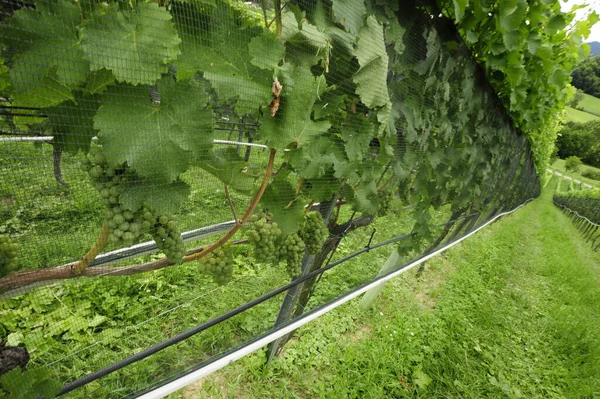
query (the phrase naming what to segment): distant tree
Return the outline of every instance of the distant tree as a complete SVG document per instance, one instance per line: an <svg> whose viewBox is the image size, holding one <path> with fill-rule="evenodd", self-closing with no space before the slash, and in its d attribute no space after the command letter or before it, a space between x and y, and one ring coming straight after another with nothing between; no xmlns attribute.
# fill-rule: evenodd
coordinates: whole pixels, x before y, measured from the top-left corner
<svg viewBox="0 0 600 399"><path fill-rule="evenodd" d="M572 85L590 95L600 98L600 55L591 57L583 61L572 73Z"/></svg>
<svg viewBox="0 0 600 399"><path fill-rule="evenodd" d="M558 155L562 160L572 156L578 156L585 164L593 166L600 167L600 121L592 121L583 124L579 123L569 122L565 125L559 133L556 143L556 147L558 150Z"/></svg>
<svg viewBox="0 0 600 399"><path fill-rule="evenodd" d="M569 172L578 172L580 168L583 163L579 157L575 156L569 156L565 161L565 169Z"/></svg>
<svg viewBox="0 0 600 399"><path fill-rule="evenodd" d="M573 97L568 103L567 105L571 106L570 107L578 109L578 108L580 101L582 101L584 97L584 93L581 89L577 89Z"/></svg>

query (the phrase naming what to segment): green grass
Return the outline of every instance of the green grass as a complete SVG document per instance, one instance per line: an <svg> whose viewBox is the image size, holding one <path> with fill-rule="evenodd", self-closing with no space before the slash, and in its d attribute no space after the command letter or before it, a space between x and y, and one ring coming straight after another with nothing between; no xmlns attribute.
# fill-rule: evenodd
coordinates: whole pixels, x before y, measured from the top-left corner
<svg viewBox="0 0 600 399"><path fill-rule="evenodd" d="M297 338L291 341L282 355L269 367L263 367L264 353L251 355L172 396L190 398L471 398L600 398L600 253L593 253L569 219L551 203L555 178L540 198L514 214L506 217L430 262L421 278L410 272L388 284L372 308L363 311L354 300L300 330Z"/></svg>
<svg viewBox="0 0 600 399"><path fill-rule="evenodd" d="M567 106L565 110L566 110L565 116L567 121L570 121L579 123L583 123L600 119L600 117L587 112L572 108Z"/></svg>
<svg viewBox="0 0 600 399"><path fill-rule="evenodd" d="M565 166L565 160L559 159L549 167L552 169L558 171L571 177L589 184L596 188L600 188L600 182L596 180L590 179L582 176L580 173L586 170L590 170L595 171L600 173L600 168L596 168L592 166L586 165L582 165L579 172L567 172Z"/></svg>
<svg viewBox="0 0 600 399"><path fill-rule="evenodd" d="M596 116L600 117L600 99L585 93L583 99L579 102L578 106L582 108L585 112L596 115Z"/></svg>

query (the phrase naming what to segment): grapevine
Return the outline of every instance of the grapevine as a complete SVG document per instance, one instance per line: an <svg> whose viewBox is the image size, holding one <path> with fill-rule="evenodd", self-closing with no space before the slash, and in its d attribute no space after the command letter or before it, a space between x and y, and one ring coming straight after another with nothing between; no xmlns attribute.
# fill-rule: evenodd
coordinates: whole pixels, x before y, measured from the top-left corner
<svg viewBox="0 0 600 399"><path fill-rule="evenodd" d="M296 232L285 237L281 246L280 253L281 259L286 261L287 267L287 271L290 277L294 278L300 275L302 271L301 267L302 261L306 246L305 244Z"/></svg>
<svg viewBox="0 0 600 399"><path fill-rule="evenodd" d="M321 249L329 234L328 230L324 223L322 216L319 212L314 211L307 213L304 224L298 233L300 237L306 246L306 250L308 254L317 254Z"/></svg>
<svg viewBox="0 0 600 399"><path fill-rule="evenodd" d="M18 261L17 253L18 249L18 244L13 242L8 235L0 235L0 277L6 275L17 268Z"/></svg>
<svg viewBox="0 0 600 399"><path fill-rule="evenodd" d="M262 213L257 215L252 215L249 220L249 225L246 231L246 235L253 247L255 257L258 262L267 263L276 263L278 259L278 249L276 243L281 235L281 231L278 227L277 223L272 220L269 214L265 213Z"/></svg>
<svg viewBox="0 0 600 399"><path fill-rule="evenodd" d="M389 212L391 201L392 203L393 196L392 192L388 190L380 190L378 193L378 216L385 216Z"/></svg>
<svg viewBox="0 0 600 399"><path fill-rule="evenodd" d="M139 212L135 213L127 209L123 208L120 204L119 198L121 191L121 185L128 177L132 175L132 171L123 165L113 167L108 164L105 156L100 147L92 147L88 156L82 162L82 170L87 172L92 181L94 186L101 196L101 200L105 207L105 219L110 232L109 235L109 242L116 244L123 244L127 246L131 246L139 238L143 231L142 226L143 220Z"/></svg>
<svg viewBox="0 0 600 399"><path fill-rule="evenodd" d="M143 208L143 217L146 225L150 224L150 232L158 247L166 256L169 262L178 264L182 262L183 257L185 250L185 246L179 230L177 227L177 221L175 217L171 215L157 215L147 208Z"/></svg>
<svg viewBox="0 0 600 399"><path fill-rule="evenodd" d="M205 274L211 275L216 283L221 285L227 283L232 280L233 266L233 248L231 242L225 244L199 260L199 271Z"/></svg>

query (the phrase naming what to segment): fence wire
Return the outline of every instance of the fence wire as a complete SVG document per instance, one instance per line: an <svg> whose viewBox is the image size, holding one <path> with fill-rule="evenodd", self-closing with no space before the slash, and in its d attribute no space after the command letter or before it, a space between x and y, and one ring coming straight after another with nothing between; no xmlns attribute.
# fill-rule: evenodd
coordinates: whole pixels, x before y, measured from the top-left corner
<svg viewBox="0 0 600 399"><path fill-rule="evenodd" d="M401 250L401 268L470 233L498 215L539 195L539 184L528 141L516 128L451 22L432 6L370 1L265 1L258 3L234 0L96 1L39 0L0 3L0 309L0 339L27 355L27 370L38 370L68 397L115 398L133 396L195 368L373 280L395 245ZM309 210L325 215L329 235L316 254L303 254L302 275L291 279L283 262L260 262L243 226L232 238L229 282L201 271L194 257L240 223L247 213L269 212L286 236L292 235ZM268 350L275 356L287 340L283 338ZM369 251L369 260L357 255ZM34 378L25 371L20 378Z"/></svg>

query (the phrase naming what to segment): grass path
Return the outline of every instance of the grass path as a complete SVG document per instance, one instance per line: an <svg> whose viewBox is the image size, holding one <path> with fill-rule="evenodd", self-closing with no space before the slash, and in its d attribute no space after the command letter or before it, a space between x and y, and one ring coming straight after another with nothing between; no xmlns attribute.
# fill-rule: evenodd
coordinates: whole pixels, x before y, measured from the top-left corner
<svg viewBox="0 0 600 399"><path fill-rule="evenodd" d="M271 367L262 367L263 353L250 356L173 396L189 398L402 398L406 397L443 398L600 398L600 253L593 253L567 217L551 204L552 191L548 188L541 197L523 209L503 219L427 264L426 271L419 279L411 272L389 284L371 309L363 310L353 301L300 330L298 337L289 344L284 354Z"/></svg>

